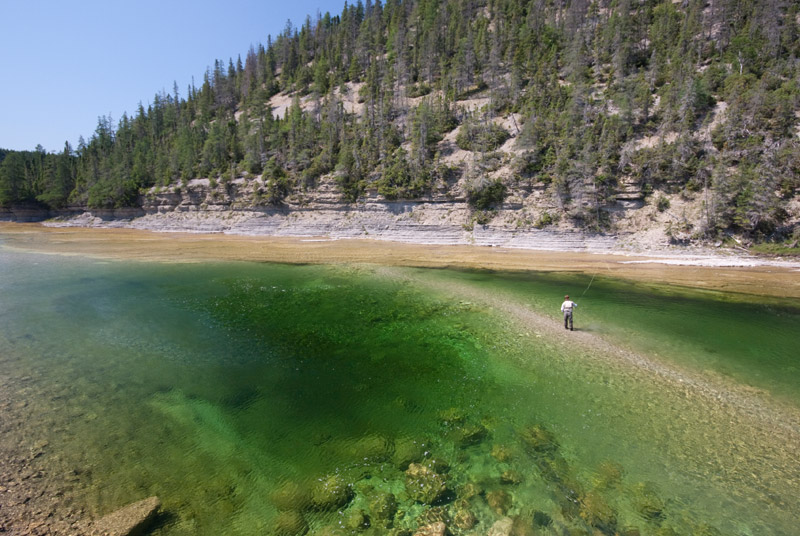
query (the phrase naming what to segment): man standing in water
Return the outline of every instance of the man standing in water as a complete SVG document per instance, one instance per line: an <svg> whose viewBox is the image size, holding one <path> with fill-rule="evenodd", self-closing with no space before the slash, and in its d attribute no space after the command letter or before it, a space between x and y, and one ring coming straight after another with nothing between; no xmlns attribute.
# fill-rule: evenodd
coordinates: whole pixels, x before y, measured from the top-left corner
<svg viewBox="0 0 800 536"><path fill-rule="evenodd" d="M573 330L573 308L577 306L577 304L569 299L569 295L565 295L565 300L561 306L561 310L564 315L564 325L565 329Z"/></svg>

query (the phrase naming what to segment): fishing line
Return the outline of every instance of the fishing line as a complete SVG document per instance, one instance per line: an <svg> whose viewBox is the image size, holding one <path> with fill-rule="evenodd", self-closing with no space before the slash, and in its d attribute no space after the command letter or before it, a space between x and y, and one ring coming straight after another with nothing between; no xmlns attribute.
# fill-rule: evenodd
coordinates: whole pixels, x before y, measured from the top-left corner
<svg viewBox="0 0 800 536"><path fill-rule="evenodd" d="M590 287L594 280L596 276L596 272L592 277L589 284L588 284L586 288L581 295L581 297L583 297Z"/></svg>

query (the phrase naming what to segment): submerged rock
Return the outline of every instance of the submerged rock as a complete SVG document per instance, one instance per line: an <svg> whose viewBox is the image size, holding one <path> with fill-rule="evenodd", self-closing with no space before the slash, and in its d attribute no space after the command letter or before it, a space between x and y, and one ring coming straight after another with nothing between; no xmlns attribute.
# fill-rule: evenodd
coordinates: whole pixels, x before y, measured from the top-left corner
<svg viewBox="0 0 800 536"><path fill-rule="evenodd" d="M513 500L512 496L506 491L501 489L489 492L486 496L487 503L492 510L499 515L504 516L512 506Z"/></svg>
<svg viewBox="0 0 800 536"><path fill-rule="evenodd" d="M109 514L94 522L91 526L90 533L94 535L111 536L136 536L143 535L155 519L161 504L159 498L154 496L131 504Z"/></svg>
<svg viewBox="0 0 800 536"><path fill-rule="evenodd" d="M489 530L486 536L509 536L512 534L513 526L513 519L505 517L495 522Z"/></svg>
<svg viewBox="0 0 800 536"><path fill-rule="evenodd" d="M501 483L511 485L519 485L522 481L522 477L520 473L516 471L512 470L508 470L501 473L500 479Z"/></svg>
<svg viewBox="0 0 800 536"><path fill-rule="evenodd" d="M608 488L617 485L621 480L624 474L623 466L613 461L606 460L599 465L593 479L594 485L599 488Z"/></svg>
<svg viewBox="0 0 800 536"><path fill-rule="evenodd" d="M655 485L651 483L640 483L633 487L631 502L635 510L644 518L650 521L661 521L664 516L665 503L659 496Z"/></svg>
<svg viewBox="0 0 800 536"><path fill-rule="evenodd" d="M531 450L536 453L542 454L553 453L558 450L559 446L554 434L541 425L537 424L529 427L522 431L521 438L526 446Z"/></svg>
<svg viewBox="0 0 800 536"><path fill-rule="evenodd" d="M481 443L488 435L488 431L486 427L481 424L467 424L458 427L455 432L456 434L456 440L460 447L464 448Z"/></svg>
<svg viewBox="0 0 800 536"><path fill-rule="evenodd" d="M307 487L292 481L287 481L269 495L269 499L276 508L281 511L294 510L304 510L308 509L311 503L311 491Z"/></svg>
<svg viewBox="0 0 800 536"><path fill-rule="evenodd" d="M412 499L418 502L426 504L432 504L443 495L446 489L446 482L443 476L435 472L430 468L421 464L411 463L405 473L406 477L405 485L407 492Z"/></svg>
<svg viewBox="0 0 800 536"><path fill-rule="evenodd" d="M446 533L446 526L444 522L437 522L432 524L423 526L417 529L413 536L444 536Z"/></svg>
<svg viewBox="0 0 800 536"><path fill-rule="evenodd" d="M477 518L471 510L466 508L456 508L454 510L452 522L455 527L462 530L467 530L473 528L477 523Z"/></svg>
<svg viewBox="0 0 800 536"><path fill-rule="evenodd" d="M370 527L370 520L367 514L362 510L358 509L351 512L345 517L345 527L351 531L363 531Z"/></svg>
<svg viewBox="0 0 800 536"><path fill-rule="evenodd" d="M391 493L380 493L373 497L369 503L369 507L370 515L374 525L381 526L385 528L391 525L392 521L397 510L397 502L395 496Z"/></svg>
<svg viewBox="0 0 800 536"><path fill-rule="evenodd" d="M401 470L406 470L411 463L420 462L424 459L426 451L424 442L405 438L395 439L394 452L392 459L393 463Z"/></svg>
<svg viewBox="0 0 800 536"><path fill-rule="evenodd" d="M270 533L276 536L301 536L307 533L309 528L308 524L301 513L297 511L285 511L279 513L277 517L273 522L272 529Z"/></svg>
<svg viewBox="0 0 800 536"><path fill-rule="evenodd" d="M334 510L344 507L352 499L353 495L352 489L344 480L340 475L331 475L317 481L312 489L311 496L312 505L319 510Z"/></svg>
<svg viewBox="0 0 800 536"><path fill-rule="evenodd" d="M492 457L496 460L501 463L509 462L512 458L512 452L510 448L504 445L496 444L492 446L491 453Z"/></svg>
<svg viewBox="0 0 800 536"><path fill-rule="evenodd" d="M468 500L483 493L483 491L479 485L474 482L470 481L467 482L458 489L458 497L461 499Z"/></svg>
<svg viewBox="0 0 800 536"><path fill-rule="evenodd" d="M421 513L416 519L418 525L429 525L434 523L441 522L448 524L450 523L450 517L447 513L446 509L440 506L430 508Z"/></svg>
<svg viewBox="0 0 800 536"><path fill-rule="evenodd" d="M616 512L608 503L603 496L595 492L589 492L580 500L579 513L580 517L588 524L599 529L604 532L614 532L617 522L617 516Z"/></svg>

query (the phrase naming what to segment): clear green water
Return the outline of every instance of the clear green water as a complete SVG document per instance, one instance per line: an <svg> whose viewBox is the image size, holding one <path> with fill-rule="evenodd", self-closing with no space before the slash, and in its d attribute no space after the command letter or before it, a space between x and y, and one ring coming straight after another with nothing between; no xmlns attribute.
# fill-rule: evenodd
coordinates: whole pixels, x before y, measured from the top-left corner
<svg viewBox="0 0 800 536"><path fill-rule="evenodd" d="M107 262L1 251L0 268L0 366L17 390L9 395L26 401L30 418L21 441L49 441L41 462L55 478L74 474L71 494L94 517L151 494L161 497L166 513L154 534L251 534L356 533L365 527L359 511L368 516L374 535L415 528L424 519L476 516L474 528L461 530L451 518L447 524L454 534L485 533L501 516L497 504L504 502L519 526L547 534L637 531L646 534L794 534L798 510L799 472L789 460L797 445L778 445L716 417L729 415L643 378L562 350L562 346L530 334L494 311L413 283L448 281L518 300L555 317L564 291L578 296L588 282L569 276L406 270L402 281L359 268L238 264L177 265ZM798 400L795 342L800 312L792 301L758 303L731 296L632 285L598 278L578 304L577 325L699 370L712 369L733 381L755 385L783 399ZM413 490L434 488L438 478L408 482L404 470L412 460L440 476L447 489L429 506ZM398 513L385 518L387 492L396 498Z"/></svg>

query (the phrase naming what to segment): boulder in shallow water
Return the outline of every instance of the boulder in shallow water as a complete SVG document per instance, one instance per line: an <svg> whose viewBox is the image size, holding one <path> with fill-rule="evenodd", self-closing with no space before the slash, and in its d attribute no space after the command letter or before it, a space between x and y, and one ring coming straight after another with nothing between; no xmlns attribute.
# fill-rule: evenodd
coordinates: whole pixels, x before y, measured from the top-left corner
<svg viewBox="0 0 800 536"><path fill-rule="evenodd" d="M559 446L554 434L541 425L537 424L524 429L521 434L521 438L526 446L535 453L540 454L553 454L558 450Z"/></svg>
<svg viewBox="0 0 800 536"><path fill-rule="evenodd" d="M392 457L393 464L402 470L406 470L411 463L419 462L424 459L426 451L424 442L407 438L400 438L394 441L394 453Z"/></svg>
<svg viewBox="0 0 800 536"><path fill-rule="evenodd" d="M105 516L92 524L90 534L101 536L138 536L144 534L158 514L161 504L159 498L154 496L131 504Z"/></svg>
<svg viewBox="0 0 800 536"><path fill-rule="evenodd" d="M301 536L307 533L309 528L308 524L300 512L294 511L280 512L274 521L270 533L276 536Z"/></svg>
<svg viewBox="0 0 800 536"><path fill-rule="evenodd" d="M310 506L311 498L311 491L306 487L293 481L286 481L270 494L269 498L273 505L280 511L297 510L305 510Z"/></svg>
<svg viewBox="0 0 800 536"><path fill-rule="evenodd" d="M446 489L446 482L443 476L435 472L430 468L422 464L412 463L406 471L406 489L410 497L415 501L426 504L432 504L443 495Z"/></svg>
<svg viewBox="0 0 800 536"><path fill-rule="evenodd" d="M489 530L486 536L509 536L512 534L513 526L513 519L505 517L495 522Z"/></svg>
<svg viewBox="0 0 800 536"><path fill-rule="evenodd" d="M501 490L495 490L487 493L486 498L487 503L492 510L499 515L505 515L511 507L513 500L511 495L504 490L500 489Z"/></svg>
<svg viewBox="0 0 800 536"><path fill-rule="evenodd" d="M589 492L581 498L579 509L579 515L588 524L605 532L615 532L617 521L617 515L614 509L608 503L603 496L596 492Z"/></svg>
<svg viewBox="0 0 800 536"><path fill-rule="evenodd" d="M386 527L390 526L397 510L397 502L395 496L391 493L383 492L377 494L370 500L369 505L370 516L376 526Z"/></svg>
<svg viewBox="0 0 800 536"><path fill-rule="evenodd" d="M438 522L420 527L414 534L414 536L444 536L446 532L446 526L444 522Z"/></svg>
<svg viewBox="0 0 800 536"><path fill-rule="evenodd" d="M314 508L325 511L338 509L344 507L353 497L352 487L348 485L340 475L330 475L322 478L314 484L311 494L311 501Z"/></svg>

